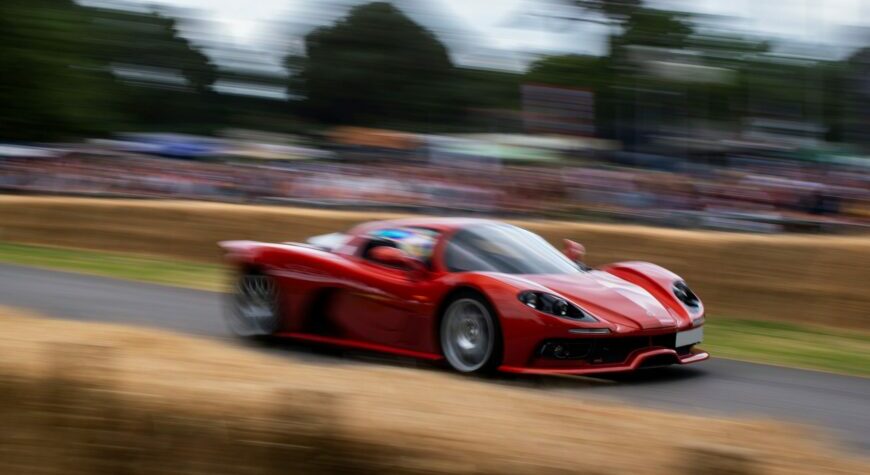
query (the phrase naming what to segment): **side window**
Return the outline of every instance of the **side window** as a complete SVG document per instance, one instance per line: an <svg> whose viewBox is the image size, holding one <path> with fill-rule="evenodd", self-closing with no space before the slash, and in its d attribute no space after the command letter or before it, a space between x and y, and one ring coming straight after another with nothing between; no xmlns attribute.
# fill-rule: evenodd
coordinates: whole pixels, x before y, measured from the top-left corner
<svg viewBox="0 0 870 475"><path fill-rule="evenodd" d="M390 228L373 231L370 235L370 240L363 246L360 256L367 259L371 249L381 246L388 246L398 248L429 266L431 266L431 258L439 233L430 229L407 227L409 228Z"/></svg>
<svg viewBox="0 0 870 475"><path fill-rule="evenodd" d="M461 233L459 234L446 243L444 254L444 266L451 272L490 271L499 271L496 267L479 256L479 250L468 244Z"/></svg>
<svg viewBox="0 0 870 475"><path fill-rule="evenodd" d="M388 239L373 237L366 242L362 247L360 252L360 256L367 260L371 260L370 255L371 251L377 247L383 247L381 246L392 247L397 247L396 243Z"/></svg>

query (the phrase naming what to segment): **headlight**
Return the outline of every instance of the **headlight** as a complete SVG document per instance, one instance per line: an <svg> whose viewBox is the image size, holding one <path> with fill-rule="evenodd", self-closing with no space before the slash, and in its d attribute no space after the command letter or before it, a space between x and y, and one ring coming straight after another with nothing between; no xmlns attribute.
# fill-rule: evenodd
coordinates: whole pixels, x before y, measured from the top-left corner
<svg viewBox="0 0 870 475"><path fill-rule="evenodd" d="M692 310L697 310L700 306L700 300L687 285L684 281L676 281L673 286L673 292L677 299Z"/></svg>
<svg viewBox="0 0 870 475"><path fill-rule="evenodd" d="M560 317L574 319L574 320L597 321L596 319L582 309L562 298L548 293L535 291L524 291L517 296L523 304L541 312Z"/></svg>

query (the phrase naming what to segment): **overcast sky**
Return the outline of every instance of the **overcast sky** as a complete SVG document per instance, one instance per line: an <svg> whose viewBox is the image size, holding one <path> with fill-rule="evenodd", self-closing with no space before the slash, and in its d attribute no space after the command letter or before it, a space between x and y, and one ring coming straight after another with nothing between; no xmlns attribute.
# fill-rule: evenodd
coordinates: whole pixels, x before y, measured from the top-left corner
<svg viewBox="0 0 870 475"><path fill-rule="evenodd" d="M438 32L448 44L457 62L474 65L520 69L538 53L579 53L600 54L605 51L607 27L593 23L573 24L545 19L534 14L552 11L558 1L542 0L396 0L397 4L417 21ZM870 26L870 0L648 0L649 5L700 14L699 21L714 27L745 34L759 35L811 46L832 56L842 56L858 44L867 44L869 40L866 28ZM262 53L261 62L275 64L291 44L289 37L314 25L328 23L340 15L339 9L324 8L330 0L134 0L144 4L153 3L200 10L195 16L200 22L189 22L184 26L185 34L198 42L218 41L224 45ZM349 0L337 0L342 3L365 3Z"/></svg>

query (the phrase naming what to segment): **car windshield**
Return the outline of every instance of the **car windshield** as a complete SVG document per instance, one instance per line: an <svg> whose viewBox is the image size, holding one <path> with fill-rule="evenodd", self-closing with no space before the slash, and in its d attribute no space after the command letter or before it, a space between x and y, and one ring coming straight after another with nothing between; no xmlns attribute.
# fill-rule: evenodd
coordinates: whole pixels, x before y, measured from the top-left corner
<svg viewBox="0 0 870 475"><path fill-rule="evenodd" d="M450 272L483 271L513 274L561 274L582 272L579 267L538 235L514 226L503 224L487 224L472 226L461 230L452 236L447 243L444 256L445 265Z"/></svg>

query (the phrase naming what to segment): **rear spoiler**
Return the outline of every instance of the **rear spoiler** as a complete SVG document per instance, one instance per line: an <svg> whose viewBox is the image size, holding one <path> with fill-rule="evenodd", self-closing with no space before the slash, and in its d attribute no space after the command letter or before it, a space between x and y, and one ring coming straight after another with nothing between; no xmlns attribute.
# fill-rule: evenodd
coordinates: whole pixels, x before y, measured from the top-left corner
<svg viewBox="0 0 870 475"><path fill-rule="evenodd" d="M245 240L234 240L230 241L219 241L217 245L226 251L225 256L227 260L239 263L252 261L255 253L255 252L263 243L255 241Z"/></svg>
<svg viewBox="0 0 870 475"><path fill-rule="evenodd" d="M227 258L233 260L249 260L257 250L269 245L299 246L327 252L332 252L348 242L352 236L342 233L331 233L327 234L314 236L308 239L304 243L292 242L288 242L273 244L249 240L231 240L218 242L218 246L225 250Z"/></svg>
<svg viewBox="0 0 870 475"><path fill-rule="evenodd" d="M336 233L332 233L314 236L311 237L306 240L306 244L328 252L332 252L348 242L351 237L347 234L338 232Z"/></svg>
<svg viewBox="0 0 870 475"><path fill-rule="evenodd" d="M261 244L260 242L248 240L230 240L226 241L222 241L218 242L218 246L230 253L244 252L254 248Z"/></svg>

